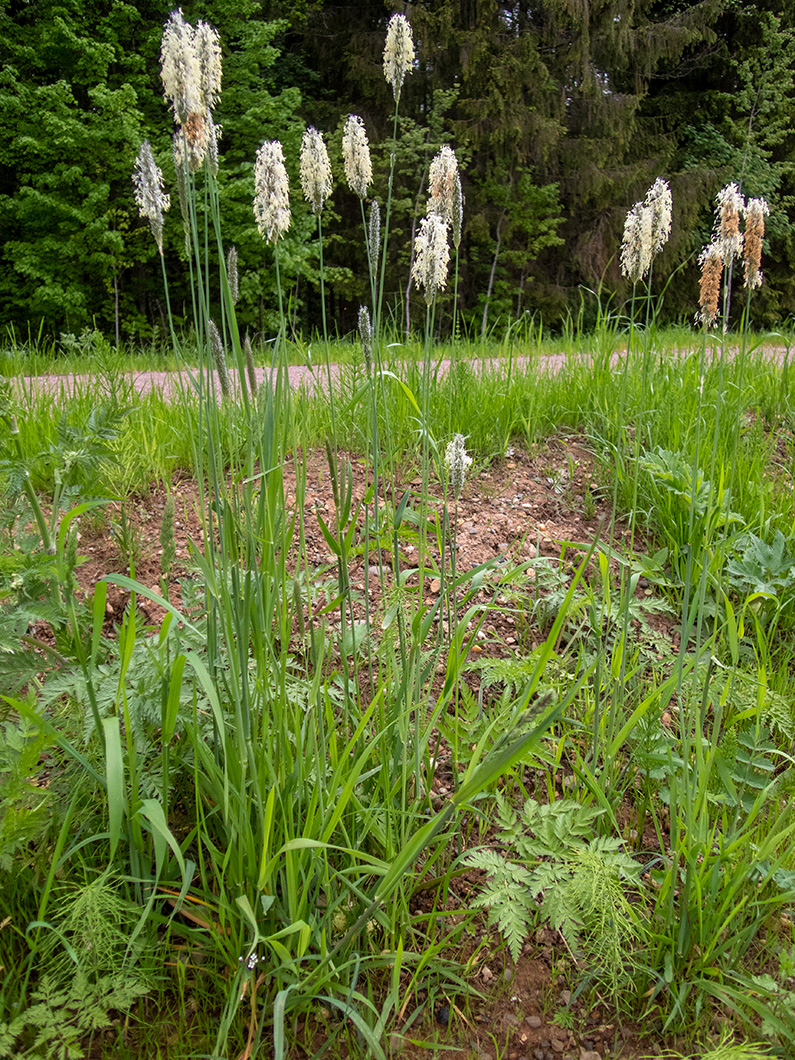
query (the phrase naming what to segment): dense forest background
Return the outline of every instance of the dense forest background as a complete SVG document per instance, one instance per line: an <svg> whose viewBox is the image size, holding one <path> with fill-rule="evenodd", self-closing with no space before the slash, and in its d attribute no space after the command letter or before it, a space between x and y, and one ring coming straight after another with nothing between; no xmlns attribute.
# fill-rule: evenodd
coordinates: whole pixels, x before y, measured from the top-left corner
<svg viewBox="0 0 795 1060"><path fill-rule="evenodd" d="M182 5L186 20L204 19L220 30L224 52L224 92L214 117L223 126L220 172L225 241L238 247L241 266L239 313L245 326L266 339L274 329L277 303L272 253L256 231L252 211L254 153L266 138L282 140L291 178L293 223L280 254L292 325L304 334L319 325L318 246L314 219L299 193L298 154L302 130L311 123L328 138L336 189L324 217L324 252L330 319L341 334L353 329L368 287L359 202L342 179L340 137L348 113L362 115L370 137L376 177L371 194L385 203L394 106L381 66L386 22L395 9L409 15L414 31L418 62L401 95L387 293L399 326L424 319L424 302L408 285L413 230L424 212L428 164L443 142L453 146L461 165L465 205L459 288L466 324L475 333L534 314L554 329L583 306L587 321L596 312L596 290L620 307L628 292L617 265L625 213L659 175L669 180L674 198L673 237L654 266L653 294L664 294L664 320L692 319L696 306L699 249L710 239L714 194L733 179L747 196L764 196L770 204L762 291L754 300L754 325L773 329L795 313L795 0L702 0L696 4L673 0L430 0L402 6L374 0L349 4L312 0L209 0ZM159 79L160 38L171 4L150 0L0 0L0 329L53 336L93 326L125 341L148 341L163 326L162 277L148 225L137 217L130 174L141 142L148 139L173 191L172 126ZM166 259L173 309L188 322L189 292L179 209L166 219ZM442 332L451 326L451 283L437 315ZM741 313L746 299L735 297L732 312Z"/></svg>

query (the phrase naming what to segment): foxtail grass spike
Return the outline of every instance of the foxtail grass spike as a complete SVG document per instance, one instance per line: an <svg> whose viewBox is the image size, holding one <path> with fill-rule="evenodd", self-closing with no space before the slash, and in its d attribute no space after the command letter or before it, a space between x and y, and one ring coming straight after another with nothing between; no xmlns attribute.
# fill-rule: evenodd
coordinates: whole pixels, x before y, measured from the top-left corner
<svg viewBox="0 0 795 1060"><path fill-rule="evenodd" d="M730 183L723 188L716 197L716 224L715 229L716 239L720 245L721 257L726 264L742 253L743 243L743 237L739 226L741 214L744 210L744 201L736 183Z"/></svg>
<svg viewBox="0 0 795 1060"><path fill-rule="evenodd" d="M238 255L236 247L232 246L228 253L226 266L231 298L233 305L237 303L239 294Z"/></svg>
<svg viewBox="0 0 795 1060"><path fill-rule="evenodd" d="M371 374L373 346L373 331L369 312L366 306L361 306L359 310L358 319L358 327L360 335L363 355L368 375Z"/></svg>
<svg viewBox="0 0 795 1060"><path fill-rule="evenodd" d="M433 159L429 169L429 186L430 192L427 211L437 213L446 223L452 223L454 216L456 195L459 175L457 159L454 152L448 145L444 145Z"/></svg>
<svg viewBox="0 0 795 1060"><path fill-rule="evenodd" d="M745 209L744 256L744 264L745 286L753 289L761 286L763 277L760 269L765 229L765 216L769 214L769 206L764 198L749 199Z"/></svg>
<svg viewBox="0 0 795 1060"><path fill-rule="evenodd" d="M252 394L256 394L258 390L258 384L252 346L248 334L246 334L243 349L250 389Z"/></svg>
<svg viewBox="0 0 795 1060"><path fill-rule="evenodd" d="M223 343L218 329L213 320L209 318L208 327L211 350L216 367L223 397L228 399L231 395L231 385Z"/></svg>
<svg viewBox="0 0 795 1060"><path fill-rule="evenodd" d="M409 21L404 15L396 14L389 21L386 38L383 61L384 74L387 82L391 85L395 101L399 99L406 74L412 70L415 56L412 31Z"/></svg>
<svg viewBox="0 0 795 1060"><path fill-rule="evenodd" d="M672 224L672 195L668 183L662 178L657 178L647 193L644 204L651 212L651 250L652 256L656 256L662 249L670 235Z"/></svg>
<svg viewBox="0 0 795 1060"><path fill-rule="evenodd" d="M368 237L371 271L374 277L376 276L380 249L381 227L380 206L375 198L371 203L369 212Z"/></svg>
<svg viewBox="0 0 795 1060"><path fill-rule="evenodd" d="M133 177L135 188L135 200L141 216L147 219L161 255L163 254L163 238L164 214L170 207L170 197L163 191L163 173L156 164L148 141L144 141L137 157Z"/></svg>
<svg viewBox="0 0 795 1060"><path fill-rule="evenodd" d="M705 324L708 328L714 323L717 317L720 292L720 286L724 263L721 242L714 241L702 251L699 260L702 267L699 300L700 308L696 316L696 322Z"/></svg>
<svg viewBox="0 0 795 1060"><path fill-rule="evenodd" d="M419 233L415 240L415 258L412 270L412 276L418 289L423 288L426 304L430 306L438 290L446 287L449 258L448 233L448 224L437 214L430 214L421 220Z"/></svg>
<svg viewBox="0 0 795 1060"><path fill-rule="evenodd" d="M289 229L291 220L289 200L289 182L283 155L282 147L279 141L264 142L257 153L255 168L255 181L254 214L260 234L274 244Z"/></svg>
<svg viewBox="0 0 795 1060"><path fill-rule="evenodd" d="M300 178L305 197L312 207L313 213L320 214L326 200L332 191L332 177L328 151L320 133L315 128L311 127L303 133L300 157Z"/></svg>
<svg viewBox="0 0 795 1060"><path fill-rule="evenodd" d="M457 433L447 447L445 455L445 466L448 476L451 490L456 500L460 497L463 490L467 470L472 463L472 458L467 454L464 435Z"/></svg>
<svg viewBox="0 0 795 1060"><path fill-rule="evenodd" d="M362 119L355 115L349 115L346 124L342 141L343 162L346 179L352 191L362 200L366 198L368 186L373 181L373 173L368 140Z"/></svg>
<svg viewBox="0 0 795 1060"><path fill-rule="evenodd" d="M648 273L652 260L653 234L653 210L643 203L637 202L628 213L625 222L621 253L621 271L634 283L639 282Z"/></svg>

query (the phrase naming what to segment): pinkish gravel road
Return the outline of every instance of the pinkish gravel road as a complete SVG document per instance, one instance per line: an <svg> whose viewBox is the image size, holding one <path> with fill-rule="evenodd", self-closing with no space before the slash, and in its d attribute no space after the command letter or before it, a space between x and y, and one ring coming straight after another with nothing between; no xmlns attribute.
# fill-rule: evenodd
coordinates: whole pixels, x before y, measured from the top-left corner
<svg viewBox="0 0 795 1060"><path fill-rule="evenodd" d="M175 398L181 386L190 387L189 374L184 371L159 372L142 370L123 374L139 394L144 395L156 391L168 398ZM37 376L24 376L20 382L20 388L28 392L34 389L46 390L53 394L69 396L96 381L96 377L87 374L71 375L46 374ZM294 389L325 390L328 384L328 371L324 364L311 369L305 366L293 366L287 368L290 386ZM566 359L564 355L549 355L539 359L546 371L557 371ZM507 358L470 362L475 369L496 368L502 363L507 365ZM529 357L514 357L513 362L514 367L525 366L533 360ZM331 364L332 379L338 380L341 373L341 365ZM450 360L444 360L439 364L442 375L449 370ZM237 370L229 368L233 387L237 387ZM257 368L257 380L261 381L269 369Z"/></svg>
<svg viewBox="0 0 795 1060"><path fill-rule="evenodd" d="M124 374L141 396L156 391L166 398L175 398L183 385L190 389L188 372L161 372L142 370ZM87 374L71 375L46 374L37 376L26 376L16 381L18 386L23 391L46 390L56 396L69 396L96 381L96 377ZM328 382L327 368L322 364L313 369L294 365L287 369L290 386L294 389L324 390ZM570 359L567 354L550 354L539 357L515 356L512 360L513 369L522 368L534 363L542 373L556 372ZM508 365L508 359L504 357L469 361L471 366L482 371ZM773 360L781 364L787 352L785 348L765 345L763 352ZM341 372L340 365L331 364L332 379L338 379ZM449 370L450 360L442 360L439 365L442 375ZM620 363L621 353L615 353L610 360L614 367ZM230 369L233 385L237 387L237 371ZM687 349L673 351L679 356L685 356L693 350ZM259 367L257 377L260 382L267 370ZM730 356L738 354L737 348L729 350Z"/></svg>

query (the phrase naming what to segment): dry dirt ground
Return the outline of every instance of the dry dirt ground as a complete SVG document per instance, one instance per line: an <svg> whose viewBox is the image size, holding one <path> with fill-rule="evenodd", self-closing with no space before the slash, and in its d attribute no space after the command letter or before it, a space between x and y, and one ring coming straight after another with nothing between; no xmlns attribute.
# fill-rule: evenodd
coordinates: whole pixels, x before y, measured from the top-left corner
<svg viewBox="0 0 795 1060"><path fill-rule="evenodd" d="M604 1056L634 1058L659 1054L663 1043L649 1037L649 1022L641 1029L612 1017L610 1008L591 993L568 1008L577 980L571 955L554 932L542 927L535 934L514 967L496 934L490 936L484 923L481 939L486 942L472 967L469 996L418 995L426 1004L425 1019L414 1024L404 1038L395 1033L390 1043L394 1054L418 1060L431 1052L440 1060L463 1057L478 1060L600 1060ZM470 469L467 484L453 516L457 529L459 571L492 560L517 564L541 554L559 558L567 542L573 560L596 535L607 533L611 498L600 482L591 456L579 438L553 440L531 452L518 449L500 462ZM319 527L317 512L333 526L334 504L325 452L307 455L306 515L307 563L319 581L336 578L335 561ZM160 527L166 493L154 489L125 503L136 579L160 593ZM81 585L88 591L99 577L114 572L130 574L130 564L121 553L113 525L120 516L120 506L109 505L105 517L82 525L79 553L87 559L77 570ZM191 575L189 542L202 542L196 482L175 478L170 487L176 499L176 564L171 574L170 597L179 606L181 580ZM480 652L505 657L534 646L534 632L505 609L491 612L471 650L472 658ZM366 571L361 557L351 565L351 583L361 602L367 581L376 608L380 591L375 566ZM111 584L107 600L108 629L121 619L129 596ZM350 457L354 478L354 497L361 498L366 487L363 461ZM154 627L163 619L163 609L141 596L138 603ZM440 766L434 784L438 798L444 798L453 775ZM419 485L417 468L404 467L399 489ZM285 492L288 505L295 502L295 475L285 470ZM464 902L475 885L465 878L459 884L458 898ZM674 649L672 628L660 628L660 643ZM440 587L430 578L426 587L431 600ZM411 545L405 545L403 559L411 566ZM618 523L614 532L619 543L626 530Z"/></svg>

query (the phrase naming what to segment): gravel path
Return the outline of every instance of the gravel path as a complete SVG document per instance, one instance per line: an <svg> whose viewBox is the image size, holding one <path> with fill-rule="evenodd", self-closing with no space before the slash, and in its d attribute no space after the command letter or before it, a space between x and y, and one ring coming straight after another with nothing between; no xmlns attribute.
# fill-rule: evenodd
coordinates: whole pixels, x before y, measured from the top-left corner
<svg viewBox="0 0 795 1060"><path fill-rule="evenodd" d="M141 396L157 390L167 399L175 399L182 385L191 388L187 371L173 372L141 370L124 375ZM73 375L48 374L36 376L26 376L16 380L16 385L23 391L45 390L57 396L70 396L96 381L98 377L87 374ZM294 389L325 390L328 380L326 365L318 365L312 370L305 366L293 365L287 369L290 386ZM522 369L535 362L540 373L557 372L568 360L567 354L550 354L539 357L517 356L512 359L513 369ZM504 358L475 359L468 362L477 370L495 370L509 362ZM779 364L783 363L787 351L784 347L764 346L763 352ZM342 370L339 365L331 364L332 379L338 380ZM450 360L442 360L438 368L443 375L450 369ZM237 369L229 369L233 387L237 387ZM611 359L614 368L621 363L621 353L615 353ZM260 382L268 370L257 368L257 377ZM678 356L685 356L691 352L688 348L675 351ZM731 357L739 351L733 347L729 352Z"/></svg>
<svg viewBox="0 0 795 1060"><path fill-rule="evenodd" d="M175 398L182 384L190 388L189 372L141 370L124 374L141 396L157 390L166 398ZM62 394L69 396L96 381L96 377L87 374L73 375L48 374L22 377L20 388L28 392L37 389L45 390L56 395ZM325 365L320 365L311 370L307 366L293 365L287 369L290 386L294 389L325 390L328 384L328 371ZM565 361L565 355L551 355L542 358L545 370L557 371ZM484 361L471 361L473 367L482 369L499 367L500 359L489 359ZM513 361L514 367L524 366L532 362L530 357L516 357ZM332 379L338 380L342 370L340 365L331 364ZM230 368L229 372L234 389L238 386L236 369ZM442 360L439 371L444 374L449 370L450 360ZM261 382L268 370L263 368L257 368L257 379Z"/></svg>

